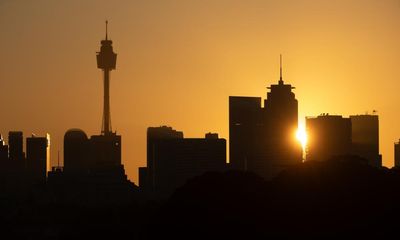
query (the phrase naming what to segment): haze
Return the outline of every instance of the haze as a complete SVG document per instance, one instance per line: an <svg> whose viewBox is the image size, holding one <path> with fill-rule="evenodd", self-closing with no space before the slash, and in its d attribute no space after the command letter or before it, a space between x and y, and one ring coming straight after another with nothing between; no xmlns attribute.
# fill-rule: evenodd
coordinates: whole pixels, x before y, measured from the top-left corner
<svg viewBox="0 0 400 240"><path fill-rule="evenodd" d="M25 136L35 133L39 135L51 134L52 165L57 165L57 150L62 151L63 134L70 128L81 128L89 135L99 134L101 129L102 109L102 72L96 66L95 54L105 34L104 21L109 19L109 36L113 41L114 51L118 54L117 69L111 73L111 115L113 129L122 135L122 158L129 178L137 183L137 168L146 164L146 127L168 125L184 132L185 137L203 137L206 132L218 132L221 137L228 139L228 95L266 96L267 86L279 80L279 54L283 53L283 79L294 86L299 105L299 121L304 124L304 117L324 113L348 115L376 111L380 121L380 147L385 167L393 166L393 142L400 138L400 116L398 101L400 67L400 0L341 0L337 1L289 0L264 1L258 0L232 1L119 1L87 0L53 1L49 0L27 1L0 1L0 87L1 105L0 132L6 138L9 130L23 130Z"/></svg>

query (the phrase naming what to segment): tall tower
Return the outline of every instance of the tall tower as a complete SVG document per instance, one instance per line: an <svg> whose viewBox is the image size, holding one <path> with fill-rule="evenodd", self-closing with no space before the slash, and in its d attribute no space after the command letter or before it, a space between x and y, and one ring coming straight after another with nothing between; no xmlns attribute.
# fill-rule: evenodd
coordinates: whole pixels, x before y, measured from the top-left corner
<svg viewBox="0 0 400 240"><path fill-rule="evenodd" d="M105 40L101 40L101 47L100 52L97 52L97 67L103 70L104 74L104 102L103 111L102 128L102 132L101 130L102 135L111 135L112 133L111 123L110 108L109 90L110 86L110 80L109 74L111 70L115 69L116 65L116 60L117 54L113 52L112 41L108 39L108 34L107 30L108 21L106 21L106 33Z"/></svg>
<svg viewBox="0 0 400 240"><path fill-rule="evenodd" d="M273 84L268 88L267 97L264 101L264 109L261 105L261 97L229 96L229 103L230 166L234 169L252 171L267 179L274 177L282 170L287 167L294 164L301 163L302 159L302 149L300 144L295 138L295 134L298 127L298 103L292 90L295 88L289 84L285 84L282 75L282 56L280 59L280 76L277 84Z"/></svg>
<svg viewBox="0 0 400 240"><path fill-rule="evenodd" d="M262 121L263 122L265 135L260 138L263 144L260 151L262 156L270 161L270 166L267 165L270 171L280 172L277 170L282 169L281 166L289 166L289 165L301 163L302 159L302 147L300 143L296 138L296 132L298 128L298 102L293 91L294 87L290 84L286 84L283 80L282 73L282 55L280 55L280 75L278 84L273 84L268 87L267 97L264 101L264 105Z"/></svg>

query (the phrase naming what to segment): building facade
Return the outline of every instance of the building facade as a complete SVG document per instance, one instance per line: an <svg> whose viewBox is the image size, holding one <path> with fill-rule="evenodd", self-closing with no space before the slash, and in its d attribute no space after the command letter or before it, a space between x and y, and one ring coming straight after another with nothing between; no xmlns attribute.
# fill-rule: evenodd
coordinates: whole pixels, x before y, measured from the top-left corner
<svg viewBox="0 0 400 240"><path fill-rule="evenodd" d="M47 173L51 170L50 157L50 136L48 133L45 137L38 137L34 136L26 138L26 146L27 160L26 158L27 166L27 172L32 180L38 183L44 183L47 177Z"/></svg>
<svg viewBox="0 0 400 240"><path fill-rule="evenodd" d="M342 116L336 115L323 114L317 117L307 117L306 120L307 142L306 153L306 161L323 161L328 160L336 156L349 155L352 153L352 131L350 118L343 118Z"/></svg>
<svg viewBox="0 0 400 240"><path fill-rule="evenodd" d="M376 167L382 167L382 156L379 152L379 120L377 115L370 115L366 114L364 115L356 115L350 116L352 128L352 154L357 155L367 160L369 165Z"/></svg>

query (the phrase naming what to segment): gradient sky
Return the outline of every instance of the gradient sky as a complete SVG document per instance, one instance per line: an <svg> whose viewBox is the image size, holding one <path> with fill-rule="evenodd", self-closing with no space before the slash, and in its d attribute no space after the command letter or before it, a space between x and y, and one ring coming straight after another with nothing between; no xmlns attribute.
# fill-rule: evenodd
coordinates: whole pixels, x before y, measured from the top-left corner
<svg viewBox="0 0 400 240"><path fill-rule="evenodd" d="M380 123L380 148L385 166L393 166L393 145L400 137L400 106L399 102L400 82L400 0L394 0L270 0L262 0L134 1L72 0L64 1L42 0L29 1L15 0L0 0L0 95L1 99L0 132L6 137L9 130L23 130L25 137L35 133L42 136L48 131L52 138L52 164L57 165L57 151L62 151L63 134L70 128L80 127L89 135L100 134L102 112L102 73L96 66L95 55L104 36L104 20L109 19L109 35L114 43L114 51L118 54L117 69L111 73L111 112L113 129L122 135L123 162L130 179L137 182L137 168L146 164L146 127L168 125L184 132L185 137L203 137L206 132L218 132L220 136L228 139L228 95L261 96L265 98L268 84L276 83L279 77L279 53L283 54L284 80L296 87L295 93L299 103L300 122L304 122L304 117L326 113L347 115L378 111Z"/></svg>

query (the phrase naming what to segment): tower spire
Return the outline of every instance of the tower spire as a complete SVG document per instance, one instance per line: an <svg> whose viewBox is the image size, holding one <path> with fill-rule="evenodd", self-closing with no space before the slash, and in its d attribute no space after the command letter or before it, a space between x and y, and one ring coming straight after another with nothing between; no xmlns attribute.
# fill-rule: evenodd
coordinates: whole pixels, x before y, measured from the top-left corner
<svg viewBox="0 0 400 240"><path fill-rule="evenodd" d="M106 36L105 40L108 40L108 20L105 21L106 25Z"/></svg>
<svg viewBox="0 0 400 240"><path fill-rule="evenodd" d="M282 54L280 54L280 78L279 83L283 83L282 74Z"/></svg>

